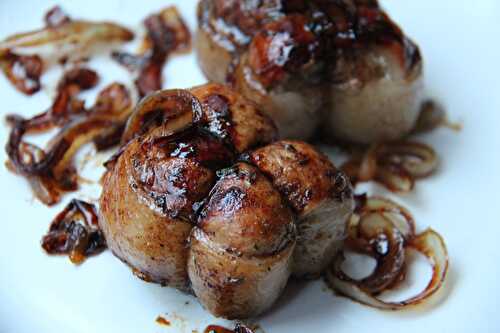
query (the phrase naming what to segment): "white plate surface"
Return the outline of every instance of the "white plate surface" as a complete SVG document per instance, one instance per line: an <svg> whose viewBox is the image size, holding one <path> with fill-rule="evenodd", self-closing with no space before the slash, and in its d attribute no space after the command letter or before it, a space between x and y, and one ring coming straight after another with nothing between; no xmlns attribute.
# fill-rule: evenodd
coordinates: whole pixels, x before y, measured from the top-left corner
<svg viewBox="0 0 500 333"><path fill-rule="evenodd" d="M326 289L322 281L292 286L271 312L256 320L267 333L324 332L500 332L500 272L498 239L500 234L499 202L500 176L500 76L499 63L500 3L496 0L460 1L431 0L405 1L387 0L382 3L392 16L421 46L425 62L425 77L427 93L445 105L452 119L463 122L465 128L459 134L443 129L421 138L435 147L442 159L439 170L434 176L418 183L415 191L408 195L392 197L406 206L414 213L420 230L432 226L444 236L449 249L451 268L445 298L436 305L419 310L395 313L378 311L335 296ZM171 289L145 283L134 277L124 265L107 252L75 268L65 257L47 257L40 248L40 239L52 218L72 196L68 195L59 207L50 209L35 201L23 179L9 174L3 165L6 158L5 151L0 149L0 212L0 325L0 333L40 332L98 332L145 333L202 331L208 323L231 324L211 317L193 298ZM195 1L74 0L60 3L70 15L81 18L114 20L135 28L146 15L175 2L191 26L195 27ZM56 3L52 1L0 0L0 37L41 26L42 13ZM49 105L58 72L54 70L43 77L46 89L30 99L15 91L0 74L0 117L13 111L27 116L41 111ZM166 87L186 87L205 82L192 54L171 59L164 72ZM102 57L89 63L102 75L102 86L117 79L130 84L128 73ZM421 263L409 280L413 292L426 283L429 272ZM83 173L91 175L103 171L97 167L104 157L96 156L83 169ZM159 326L154 319L161 314L173 323L171 327ZM96 198L96 186L83 188L83 197ZM371 185L363 187L371 193L390 195L380 187ZM2 145L7 141L8 129L3 123L0 128ZM89 104L94 96L89 93Z"/></svg>

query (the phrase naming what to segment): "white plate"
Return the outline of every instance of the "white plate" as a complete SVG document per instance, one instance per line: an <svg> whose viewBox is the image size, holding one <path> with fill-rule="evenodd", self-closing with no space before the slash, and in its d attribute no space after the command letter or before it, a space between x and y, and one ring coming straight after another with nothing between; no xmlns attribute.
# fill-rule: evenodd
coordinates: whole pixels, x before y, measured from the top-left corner
<svg viewBox="0 0 500 333"><path fill-rule="evenodd" d="M500 232L499 206L500 172L500 114L499 71L500 51L499 42L500 3L496 0L470 1L392 1L388 0L383 3L392 16L420 45L424 55L427 92L445 105L452 119L462 121L465 127L459 134L443 129L422 138L434 146L442 158L439 172L431 178L418 183L414 193L394 198L414 212L420 230L430 225L443 235L447 243L451 261L451 269L445 297L437 306L416 311L394 313L375 310L335 296L319 281L292 287L270 313L256 320L267 333L298 332L414 332L500 332L500 285L497 280L500 275L498 236ZM40 248L40 239L52 218L64 205L50 209L34 201L23 179L13 176L1 165L0 207L2 212L0 238L0 333L37 332L190 332L193 328L201 331L208 323L230 323L214 319L191 297L170 289L142 282L108 252L89 260L79 267L71 265L65 257L47 257ZM61 2L64 8L73 17L113 20L135 27L147 14L175 1L78 0ZM42 14L53 5L52 1L0 0L0 37L41 26ZM41 111L48 106L58 72L53 71L42 78L48 88L29 99L15 91L1 74L0 79L1 102L0 115L15 111L27 116ZM167 87L187 87L204 82L193 55L171 58L164 72ZM91 62L103 77L101 87L115 79L125 80L129 77L124 70L104 59L97 59ZM180 1L176 3L191 26L195 26L195 1ZM103 157L99 156L87 164L83 173L93 173ZM171 327L159 326L154 320L160 313L173 323ZM95 186L84 188L85 196L96 197ZM370 193L387 193L378 186L366 186ZM8 128L2 124L2 142L7 142ZM413 291L426 282L418 279L412 286ZM0 162L7 160L3 148L0 153ZM418 268L425 278L429 271ZM67 195L64 204L73 196Z"/></svg>

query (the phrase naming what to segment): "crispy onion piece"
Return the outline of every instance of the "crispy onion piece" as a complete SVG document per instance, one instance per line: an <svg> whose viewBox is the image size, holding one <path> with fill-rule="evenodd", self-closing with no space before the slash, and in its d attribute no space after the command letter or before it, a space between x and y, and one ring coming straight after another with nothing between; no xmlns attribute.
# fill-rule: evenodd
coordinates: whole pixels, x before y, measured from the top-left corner
<svg viewBox="0 0 500 333"><path fill-rule="evenodd" d="M44 64L41 58L37 55L19 55L8 51L0 59L0 66L7 78L14 86L19 91L27 95L31 95L39 91L41 87L40 80L44 67Z"/></svg>
<svg viewBox="0 0 500 333"><path fill-rule="evenodd" d="M81 146L89 142L99 140L108 144L113 140L117 143L116 134L117 129L122 129L131 112L132 103L127 89L123 85L115 83L110 85L100 93L93 108L80 117L75 119L68 124L49 142L48 147L45 151L35 146L26 144L23 140L23 136L26 132L28 122L21 119L14 119L13 127L6 148L7 153L10 159L9 164L12 170L28 179L35 194L44 204L51 205L57 203L62 192L76 190L78 186L76 172L72 164L73 157Z"/></svg>
<svg viewBox="0 0 500 333"><path fill-rule="evenodd" d="M147 32L141 51L139 55L134 55L122 52L114 52L111 57L131 71L137 71L138 75L135 81L136 86L141 97L162 88L162 70L165 62L169 55L175 52L183 52L190 49L191 41L190 33L187 27L176 8L172 6L164 9L159 13L148 16L144 21Z"/></svg>
<svg viewBox="0 0 500 333"><path fill-rule="evenodd" d="M157 136L161 136L178 132L188 127L195 121L201 119L202 113L202 107L198 99L188 91L180 89L158 91L151 94L144 98L135 108L127 123L122 139L122 144L125 144L134 138L147 132L151 129L155 129L159 132Z"/></svg>
<svg viewBox="0 0 500 333"><path fill-rule="evenodd" d="M364 206L358 209L351 219L349 227L349 234L346 243L348 249L373 257L377 262L376 268L368 277L358 280L350 278L341 268L344 258L342 254L336 258L331 268L326 273L326 282L339 294L350 298L363 304L386 310L397 310L422 303L435 293L442 285L446 277L448 266L448 258L446 246L441 236L433 230L429 229L415 236L415 227L413 219L407 210L388 200L380 198L368 198ZM415 296L399 302L386 302L379 299L377 295L395 286L404 279L405 269L405 255L408 248L414 249L426 256L433 268L433 275L425 289ZM400 215L400 219L396 219L396 215Z"/></svg>
<svg viewBox="0 0 500 333"><path fill-rule="evenodd" d="M408 192L412 190L416 179L427 177L435 171L438 165L438 158L436 152L429 146L425 144L415 142L406 141L402 142L396 142L372 145L362 157L356 156L344 163L342 168L350 177L353 183L369 181L374 180L384 185L390 190L394 192Z"/></svg>
<svg viewBox="0 0 500 333"><path fill-rule="evenodd" d="M107 248L104 236L98 226L98 221L97 212L95 206L84 201L73 199L55 218L52 222L48 232L42 239L42 248L49 254L55 254L59 255L64 254L68 255L72 263L79 264L83 262L86 257L98 254Z"/></svg>

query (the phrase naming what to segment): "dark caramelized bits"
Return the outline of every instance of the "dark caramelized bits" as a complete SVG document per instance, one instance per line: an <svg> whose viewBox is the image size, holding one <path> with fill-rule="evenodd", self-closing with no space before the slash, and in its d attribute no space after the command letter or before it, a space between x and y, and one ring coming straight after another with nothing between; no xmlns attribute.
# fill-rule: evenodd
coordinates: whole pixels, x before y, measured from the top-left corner
<svg viewBox="0 0 500 333"><path fill-rule="evenodd" d="M0 65L6 76L13 85L21 92L28 95L31 95L39 91L41 87L40 81L40 77L44 69L44 65L42 59L37 55L19 55L8 51L4 54L0 54Z"/></svg>
<svg viewBox="0 0 500 333"><path fill-rule="evenodd" d="M74 264L81 264L87 257L98 254L106 248L106 243L103 234L98 228L97 213L96 209L92 204L79 200L73 199L67 207L60 213L56 217L52 222L48 232L42 239L42 247L48 254L67 255Z"/></svg>
<svg viewBox="0 0 500 333"><path fill-rule="evenodd" d="M66 89L70 89L74 87L82 90L86 90L92 88L97 84L99 79L98 74L94 71L90 69L83 67L76 67L71 69L66 72L61 80L58 85L58 90Z"/></svg>
<svg viewBox="0 0 500 333"><path fill-rule="evenodd" d="M189 30L175 7L168 7L159 13L148 16L144 21L147 32L146 38L143 44L146 45L146 49L141 51L143 53L137 56L122 52L114 52L111 57L132 71L139 71L138 76L135 82L136 86L141 97L162 88L162 70L165 62L171 53L184 51L190 49L191 38Z"/></svg>

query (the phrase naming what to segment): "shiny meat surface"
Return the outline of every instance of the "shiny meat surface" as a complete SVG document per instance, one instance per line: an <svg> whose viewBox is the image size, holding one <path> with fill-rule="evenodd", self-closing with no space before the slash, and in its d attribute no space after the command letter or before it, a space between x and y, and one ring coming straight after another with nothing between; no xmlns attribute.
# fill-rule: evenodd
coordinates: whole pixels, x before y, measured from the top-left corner
<svg viewBox="0 0 500 333"><path fill-rule="evenodd" d="M355 0L313 1L247 0L200 0L198 10L198 30L195 43L201 68L209 80L230 83L246 97L254 101L276 122L282 138L308 139L321 133L326 139L366 143L397 139L409 133L417 118L421 100L421 88L422 62L419 48L401 30L379 6L377 1Z"/></svg>
<svg viewBox="0 0 500 333"><path fill-rule="evenodd" d="M346 218L353 210L351 186L345 176L311 145L297 141L274 141L277 136L273 123L250 102L233 91L217 84L207 84L187 91L167 90L150 95L138 105L131 118L122 148L106 165L108 170L103 179L103 191L100 199L101 213L100 224L110 249L141 278L194 293L205 307L215 315L230 318L245 318L255 316L269 309L282 292L291 274L301 277L317 277L335 256L344 238Z"/></svg>
<svg viewBox="0 0 500 333"><path fill-rule="evenodd" d="M303 142L286 140L276 142L258 149L250 153L250 161L272 179L274 185L291 206L298 216L297 226L298 230L298 239L293 272L296 276L305 277L317 277L332 260L332 253L336 253L342 244L346 234L345 226L353 208L353 198L351 185L346 175L341 171L336 169L328 159L309 144Z"/></svg>

